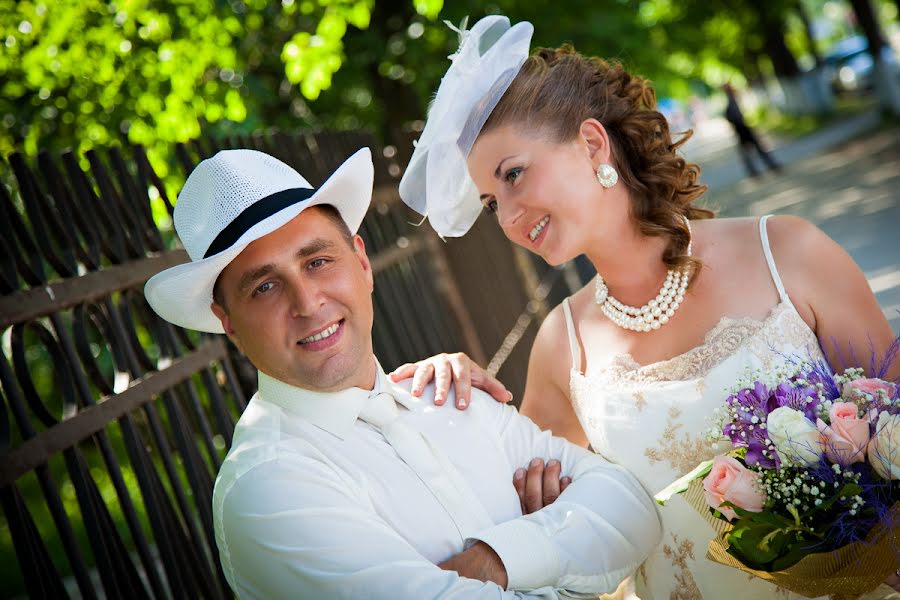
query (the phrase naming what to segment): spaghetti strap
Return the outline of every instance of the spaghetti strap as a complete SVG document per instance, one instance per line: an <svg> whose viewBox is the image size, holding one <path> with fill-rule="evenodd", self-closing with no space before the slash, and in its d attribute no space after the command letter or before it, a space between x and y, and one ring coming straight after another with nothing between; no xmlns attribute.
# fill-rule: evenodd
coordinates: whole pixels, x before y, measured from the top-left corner
<svg viewBox="0 0 900 600"><path fill-rule="evenodd" d="M577 336L568 297L563 300L563 308L565 316L569 343L572 360L572 367L581 373L581 351L578 343Z"/></svg>
<svg viewBox="0 0 900 600"><path fill-rule="evenodd" d="M769 243L767 231L767 221L773 215L769 214L762 217L759 222L759 230L761 243L770 273L779 295L781 301L793 307L793 305L786 291L781 278L778 272Z"/></svg>

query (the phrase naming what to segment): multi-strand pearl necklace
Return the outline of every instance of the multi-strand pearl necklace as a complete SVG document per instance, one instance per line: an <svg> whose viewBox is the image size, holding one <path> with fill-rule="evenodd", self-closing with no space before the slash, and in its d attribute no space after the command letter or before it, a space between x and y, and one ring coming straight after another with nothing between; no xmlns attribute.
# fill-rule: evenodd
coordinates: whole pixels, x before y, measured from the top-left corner
<svg viewBox="0 0 900 600"><path fill-rule="evenodd" d="M601 275L598 273L595 283L595 300L607 317L618 326L632 331L647 332L658 329L672 318L682 302L691 277L690 269L676 271L669 270L665 281L658 295L642 307L636 307L625 305L611 295ZM689 241L686 255L691 256L691 245ZM690 225L687 221L689 236L691 233Z"/></svg>

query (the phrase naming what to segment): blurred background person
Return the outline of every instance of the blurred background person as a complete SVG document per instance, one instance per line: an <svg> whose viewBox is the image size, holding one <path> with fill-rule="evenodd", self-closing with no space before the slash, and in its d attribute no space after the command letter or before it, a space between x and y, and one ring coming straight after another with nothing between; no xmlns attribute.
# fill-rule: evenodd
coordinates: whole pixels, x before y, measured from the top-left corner
<svg viewBox="0 0 900 600"><path fill-rule="evenodd" d="M775 172L780 172L781 168L768 151L763 148L756 134L746 122L737 100L735 88L729 83L725 83L722 88L727 97L727 104L724 116L733 128L738 138L740 153L748 174L753 177L761 175L757 169L752 156L755 151L769 169Z"/></svg>

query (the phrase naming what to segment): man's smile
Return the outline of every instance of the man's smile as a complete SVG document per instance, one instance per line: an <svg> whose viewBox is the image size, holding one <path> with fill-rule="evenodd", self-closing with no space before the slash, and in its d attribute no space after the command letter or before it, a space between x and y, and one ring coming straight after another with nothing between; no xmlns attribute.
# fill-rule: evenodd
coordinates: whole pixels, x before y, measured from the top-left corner
<svg viewBox="0 0 900 600"><path fill-rule="evenodd" d="M305 350L318 351L331 347L340 339L344 330L345 319L342 319L321 329L315 333L301 339L296 343Z"/></svg>

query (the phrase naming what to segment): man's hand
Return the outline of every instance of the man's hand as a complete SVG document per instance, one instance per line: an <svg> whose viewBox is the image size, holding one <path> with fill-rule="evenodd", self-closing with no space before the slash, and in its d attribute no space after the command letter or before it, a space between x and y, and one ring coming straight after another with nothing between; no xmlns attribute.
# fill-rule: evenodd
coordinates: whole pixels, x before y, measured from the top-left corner
<svg viewBox="0 0 900 600"><path fill-rule="evenodd" d="M492 581L505 590L508 583L508 578L506 570L500 558L492 548L483 542L479 541L468 549L439 564L440 568L444 570L456 571L460 576L485 582Z"/></svg>
<svg viewBox="0 0 900 600"><path fill-rule="evenodd" d="M568 476L560 478L561 468L560 462L554 459L547 462L546 467L542 458L534 458L527 469L518 469L514 475L513 483L519 497L523 514L529 514L537 511L553 503L572 481Z"/></svg>

